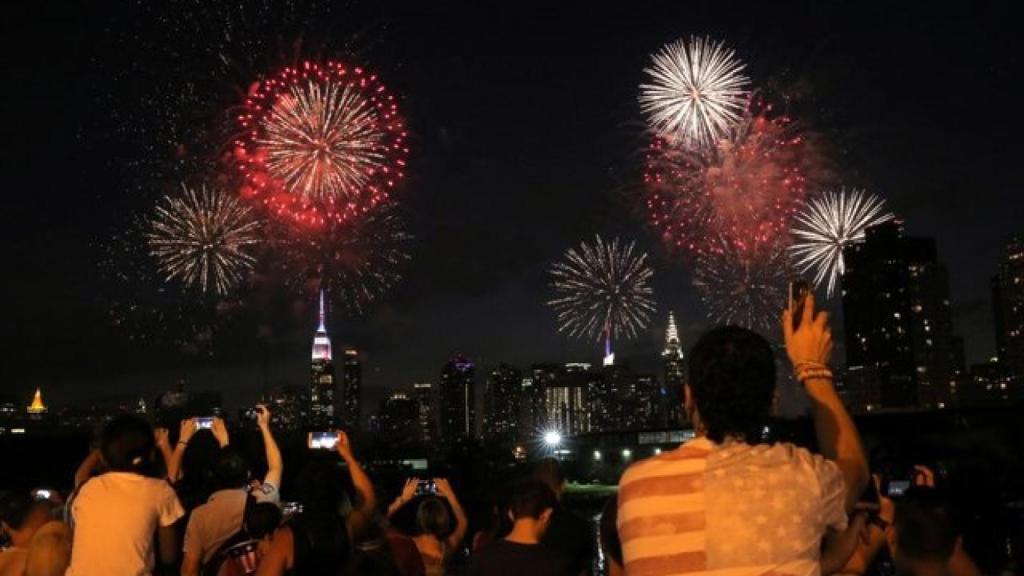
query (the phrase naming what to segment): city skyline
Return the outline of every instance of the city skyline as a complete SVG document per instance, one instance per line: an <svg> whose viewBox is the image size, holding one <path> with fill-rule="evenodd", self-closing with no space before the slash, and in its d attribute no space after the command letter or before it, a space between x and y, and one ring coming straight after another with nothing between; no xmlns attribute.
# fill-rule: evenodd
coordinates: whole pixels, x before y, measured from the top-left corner
<svg viewBox="0 0 1024 576"><path fill-rule="evenodd" d="M913 235L934 237L950 276L954 331L966 338L968 364L983 361L995 351L989 279L997 271L1006 238L1021 231L1013 215L1023 210L1012 167L1012 145L1021 127L1020 109L1012 101L1016 56L991 29L1010 22L991 7L969 14L887 7L860 11L839 6L818 10L749 6L737 15L723 7L621 7L619 13L581 16L570 8L546 9L542 20L525 10L492 34L476 24L494 19L493 8L446 6L435 12L400 5L383 14L377 6L356 3L335 17L367 24L381 40L364 54L399 96L413 132L410 174L403 196L413 242L403 280L358 318L333 317L328 327L339 350L352 346L365 355L363 385L372 394L417 381L436 381L438 362L461 351L484 369L503 361L522 368L534 362L600 362L600 349L557 336L554 316L544 308L546 267L566 248L596 233L635 240L654 260L658 317L675 310L685 350L709 324L692 289L688 267L659 247L656 236L632 211L639 121L635 90L650 52L678 36L704 32L730 41L757 76L782 69L778 81L813 113L803 115L829 143L843 180L880 193ZM44 29L52 41L20 59L12 78L26 89L5 94L25 144L12 151L13 188L40 192L11 195L10 245L17 246L11 265L18 277L5 340L4 391L22 398L39 386L55 405L107 393L135 392L148 398L184 379L197 390L223 387L228 395L258 395L265 381L297 383L307 369L309 320L316 298L313 289L282 295L254 289L246 306L217 317L213 340L183 343L158 331L175 327L175 321L142 325L143 340L128 326L110 326L102 286L95 277L97 245L128 221L143 197L180 184L149 172L136 147L168 165L178 162L179 140L137 143L148 127L125 124L138 94L133 74L109 74L113 70L137 70L158 59L145 35L163 30L149 12L128 23L116 6L91 9L60 6L64 19L27 14L12 41ZM656 368L663 335L656 325L633 341L616 343L618 357L644 358ZM969 85L936 92L933 84L953 74ZM990 107L970 106L979 91L996 98ZM97 24L109 34L89 35L75 21ZM964 38L965 51L940 41L954 35ZM182 54L198 54L196 45L182 39ZM437 34L450 22L458 24L458 34ZM516 38L533 38L521 53Z"/></svg>

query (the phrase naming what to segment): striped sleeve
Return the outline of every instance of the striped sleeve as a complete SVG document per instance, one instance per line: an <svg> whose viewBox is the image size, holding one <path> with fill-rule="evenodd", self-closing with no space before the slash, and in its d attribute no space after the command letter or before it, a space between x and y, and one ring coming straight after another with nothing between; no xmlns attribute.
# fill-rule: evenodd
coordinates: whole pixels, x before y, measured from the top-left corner
<svg viewBox="0 0 1024 576"><path fill-rule="evenodd" d="M708 450L687 444L672 452L637 463L629 468L620 480L620 486L617 523L623 551L626 573L631 576L658 576L702 571L706 569L704 475Z"/></svg>

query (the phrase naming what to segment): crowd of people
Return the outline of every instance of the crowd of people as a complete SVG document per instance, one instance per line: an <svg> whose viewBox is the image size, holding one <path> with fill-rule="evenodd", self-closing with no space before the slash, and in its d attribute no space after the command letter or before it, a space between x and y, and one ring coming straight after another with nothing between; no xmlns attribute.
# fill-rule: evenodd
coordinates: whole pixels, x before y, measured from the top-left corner
<svg viewBox="0 0 1024 576"><path fill-rule="evenodd" d="M309 460L294 480L295 502L282 502L283 459L272 431L272 414L263 406L256 411L267 470L259 475L233 443L224 422L215 418L208 430L195 419L182 421L176 437L136 416L118 416L105 426L97 449L83 460L66 503L58 494L10 490L0 497L0 515L6 547L0 553L0 576L121 576L176 573L185 576L368 574L406 576L469 575L583 575L593 573L597 554L610 575L654 576L675 574L758 575L869 574L888 563L900 574L971 576L980 573L963 548L955 518L928 468L917 467L913 484L900 499L889 499L881 488L886 479L871 474L856 426L837 395L829 366L833 346L826 312L815 313L812 296L797 310L785 310L782 321L786 350L796 377L810 398L817 442L817 453L788 443L761 441L775 399L776 361L766 339L741 327L717 328L702 336L692 349L683 397L696 437L673 450L634 463L622 474L617 493L605 503L596 539L589 523L562 503L566 480L556 460L534 462L510 479L494 479L495 494L480 525L473 527L451 483L443 478L408 478L393 501L385 506L345 432L337 432L333 452Z"/></svg>

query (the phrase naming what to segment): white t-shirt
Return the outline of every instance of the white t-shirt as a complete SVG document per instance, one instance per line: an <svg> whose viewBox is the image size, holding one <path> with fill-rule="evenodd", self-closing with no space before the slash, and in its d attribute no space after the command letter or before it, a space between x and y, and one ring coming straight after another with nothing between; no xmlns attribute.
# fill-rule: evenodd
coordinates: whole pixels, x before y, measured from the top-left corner
<svg viewBox="0 0 1024 576"><path fill-rule="evenodd" d="M126 472L109 472L89 480L80 490L72 505L72 515L75 521L71 562L65 576L148 576L155 566L154 535L157 528L169 526L183 516L184 512L173 489L166 481Z"/></svg>
<svg viewBox="0 0 1024 576"><path fill-rule="evenodd" d="M622 475L618 497L618 529L622 544L626 573L653 576L713 574L717 576L754 576L772 573L796 576L816 576L820 573L819 556L822 537L828 529L843 530L847 524L844 481L837 464L788 443L750 445L740 442L716 444L705 438L696 438L677 449L634 464Z"/></svg>
<svg viewBox="0 0 1024 576"><path fill-rule="evenodd" d="M203 564L209 561L220 546L241 529L242 525L248 491L244 488L220 490L212 494L207 502L195 508L190 516L184 540L184 554L198 556ZM271 483L263 482L258 489L251 490L256 502L269 502L277 504L281 501L277 487Z"/></svg>

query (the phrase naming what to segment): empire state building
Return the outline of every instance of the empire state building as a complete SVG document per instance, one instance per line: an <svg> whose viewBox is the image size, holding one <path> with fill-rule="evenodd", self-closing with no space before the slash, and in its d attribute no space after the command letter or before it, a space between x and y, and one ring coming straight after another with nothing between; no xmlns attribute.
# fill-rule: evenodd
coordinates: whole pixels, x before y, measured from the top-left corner
<svg viewBox="0 0 1024 576"><path fill-rule="evenodd" d="M314 337L312 351L310 402L310 415L311 425L318 428L331 428L335 422L335 392L334 369L332 358L331 343L325 327L325 313L324 294L321 289L319 303L319 324Z"/></svg>

